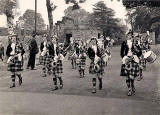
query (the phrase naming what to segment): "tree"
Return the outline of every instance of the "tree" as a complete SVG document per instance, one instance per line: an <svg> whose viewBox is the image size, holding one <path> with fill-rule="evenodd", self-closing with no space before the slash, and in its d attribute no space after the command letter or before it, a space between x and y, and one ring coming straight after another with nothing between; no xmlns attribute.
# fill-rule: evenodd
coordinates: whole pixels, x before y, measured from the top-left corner
<svg viewBox="0 0 160 115"><path fill-rule="evenodd" d="M26 10L24 14L22 14L24 15L19 17L19 22L25 21L24 22L22 26L26 29L25 30L31 31L29 32L33 32L34 31L35 19L34 20L35 11L33 10L27 9L29 10ZM44 30L46 26L42 17L40 13L37 13L37 27L39 30L37 31L41 31Z"/></svg>
<svg viewBox="0 0 160 115"><path fill-rule="evenodd" d="M103 1L101 1L97 3L94 6L93 11L94 11L91 16L90 21L91 25L93 26L100 27L103 31L104 36L107 37L105 36L110 36L112 38L117 38L118 36L122 36L125 32L125 27L121 24L121 20L116 18L114 18L115 14L114 11L106 6Z"/></svg>
<svg viewBox="0 0 160 115"><path fill-rule="evenodd" d="M145 31L150 30L152 29L152 25L155 23L160 22L160 7L154 7L142 6L139 6L135 7L131 9L130 9L127 11L131 10L135 10L129 14L131 15L128 15L129 18L132 19L133 22L132 27L133 25L133 29L134 31L147 32Z"/></svg>
<svg viewBox="0 0 160 115"><path fill-rule="evenodd" d="M138 6L142 6L153 7L159 7L160 5L160 1L158 0L123 0L123 5L127 8L133 8Z"/></svg>
<svg viewBox="0 0 160 115"><path fill-rule="evenodd" d="M13 20L14 18L13 9L17 8L16 7L16 0L0 0L0 14L5 14L7 18L7 21L9 33L11 33L12 32L13 34Z"/></svg>
<svg viewBox="0 0 160 115"><path fill-rule="evenodd" d="M56 7L52 2L51 4L51 0L46 0L46 5L48 14L49 26L50 30L49 28L49 33L47 39L48 37L48 41L51 35L52 35L53 27L53 17L52 12L56 9L57 5ZM77 0L65 0L66 4L73 3L74 5L73 4L73 9L77 9L80 8L77 2L75 1ZM79 0L79 3L83 3L87 0Z"/></svg>
<svg viewBox="0 0 160 115"><path fill-rule="evenodd" d="M73 5L72 10L80 9L80 8L79 4L80 2L81 3L83 3L87 0L79 0L79 2L78 4L78 2L75 0L65 0L66 2L66 4L72 3Z"/></svg>
<svg viewBox="0 0 160 115"><path fill-rule="evenodd" d="M65 13L65 17L67 17L73 19L76 24L88 24L89 23L90 13L85 11L84 9L80 9L72 10L73 8L73 6L68 7L64 12Z"/></svg>
<svg viewBox="0 0 160 115"><path fill-rule="evenodd" d="M53 17L52 12L56 9L57 5L56 7L53 3L52 4L50 0L46 0L46 5L48 13L49 27L49 33L47 38L49 41L50 36L51 37L53 29Z"/></svg>

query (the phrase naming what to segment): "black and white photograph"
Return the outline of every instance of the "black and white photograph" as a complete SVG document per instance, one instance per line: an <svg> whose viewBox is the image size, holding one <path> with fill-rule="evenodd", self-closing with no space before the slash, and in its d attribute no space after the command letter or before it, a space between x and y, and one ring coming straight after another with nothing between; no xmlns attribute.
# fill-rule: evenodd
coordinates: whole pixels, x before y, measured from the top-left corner
<svg viewBox="0 0 160 115"><path fill-rule="evenodd" d="M160 115L160 0L0 0L0 115Z"/></svg>

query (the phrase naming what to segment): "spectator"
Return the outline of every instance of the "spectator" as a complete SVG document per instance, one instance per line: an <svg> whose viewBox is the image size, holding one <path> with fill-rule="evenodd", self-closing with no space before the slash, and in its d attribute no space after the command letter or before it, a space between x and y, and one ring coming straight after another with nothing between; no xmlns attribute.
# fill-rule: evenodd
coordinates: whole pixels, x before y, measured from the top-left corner
<svg viewBox="0 0 160 115"><path fill-rule="evenodd" d="M4 45L3 47L1 40L0 43L0 58L3 62L4 52Z"/></svg>
<svg viewBox="0 0 160 115"><path fill-rule="evenodd" d="M39 51L39 50L36 40L35 41L36 34L34 34L33 33L32 38L29 45L29 58L27 68L28 70L30 66L32 71L33 70L35 69L35 61L36 55Z"/></svg>

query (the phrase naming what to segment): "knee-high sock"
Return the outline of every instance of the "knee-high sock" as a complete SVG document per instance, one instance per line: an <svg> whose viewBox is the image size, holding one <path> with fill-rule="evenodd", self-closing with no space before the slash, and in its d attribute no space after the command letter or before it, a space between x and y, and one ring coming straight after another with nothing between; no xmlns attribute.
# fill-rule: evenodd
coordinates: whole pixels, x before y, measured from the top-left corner
<svg viewBox="0 0 160 115"><path fill-rule="evenodd" d="M128 88L132 87L130 85L130 79L126 79L126 83Z"/></svg>
<svg viewBox="0 0 160 115"><path fill-rule="evenodd" d="M54 85L57 86L57 78L55 78L57 77L53 78Z"/></svg>
<svg viewBox="0 0 160 115"><path fill-rule="evenodd" d="M46 74L46 67L43 67L43 72L45 76Z"/></svg>
<svg viewBox="0 0 160 115"><path fill-rule="evenodd" d="M60 85L64 84L63 83L63 81L61 77L58 77L59 81L60 81Z"/></svg>
<svg viewBox="0 0 160 115"><path fill-rule="evenodd" d="M143 72L142 74L143 70L141 68L140 71L140 76L143 76Z"/></svg>
<svg viewBox="0 0 160 115"><path fill-rule="evenodd" d="M130 81L131 83L131 87L134 88L134 79L132 79Z"/></svg>
<svg viewBox="0 0 160 115"><path fill-rule="evenodd" d="M13 75L11 75L12 82L15 83L15 77L16 77L14 73Z"/></svg>
<svg viewBox="0 0 160 115"><path fill-rule="evenodd" d="M22 78L20 73L17 74L17 75L19 79L19 84L22 84Z"/></svg>
<svg viewBox="0 0 160 115"><path fill-rule="evenodd" d="M96 78L93 78L92 81L94 89L96 86Z"/></svg>
<svg viewBox="0 0 160 115"><path fill-rule="evenodd" d="M98 77L99 81L99 87L101 90L102 86L102 78Z"/></svg>

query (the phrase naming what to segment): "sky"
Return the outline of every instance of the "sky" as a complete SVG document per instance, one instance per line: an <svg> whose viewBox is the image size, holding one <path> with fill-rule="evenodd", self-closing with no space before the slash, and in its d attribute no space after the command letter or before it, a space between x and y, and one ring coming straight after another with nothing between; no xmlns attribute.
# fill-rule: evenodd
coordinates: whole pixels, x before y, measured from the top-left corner
<svg viewBox="0 0 160 115"><path fill-rule="evenodd" d="M112 8L115 12L115 17L122 19L125 24L124 18L125 20L126 16L126 10L122 3L122 0L121 1L115 0L86 0L86 2L80 4L81 8L82 8L89 12L92 12L93 6L93 5L99 1L104 1L104 3L105 3L107 7ZM73 4L65 4L65 0L50 0L57 6L58 6L54 12L53 13L53 19L54 23L59 20L61 20L64 15L64 10L69 6ZM33 9L34 11L35 4L35 0L19 0L18 3L19 3L18 8L19 6L19 10L21 13L22 16L24 12L28 9ZM46 0L37 0L37 7L38 5L37 10L39 14L40 12L46 24L48 24L48 17L46 5ZM6 26L6 17L3 15L1 15L0 18L0 25L1 27ZM15 22L17 19L19 18L15 18Z"/></svg>

